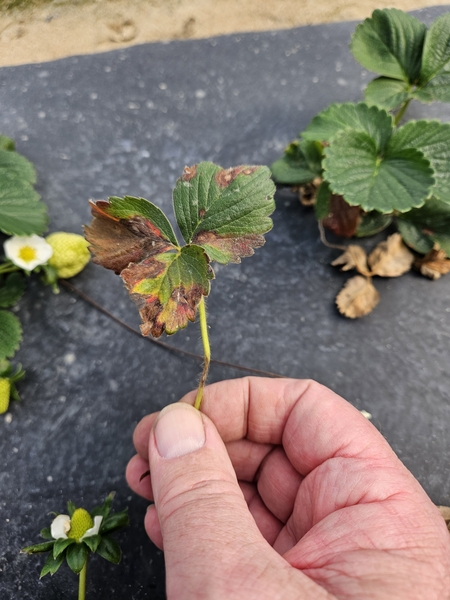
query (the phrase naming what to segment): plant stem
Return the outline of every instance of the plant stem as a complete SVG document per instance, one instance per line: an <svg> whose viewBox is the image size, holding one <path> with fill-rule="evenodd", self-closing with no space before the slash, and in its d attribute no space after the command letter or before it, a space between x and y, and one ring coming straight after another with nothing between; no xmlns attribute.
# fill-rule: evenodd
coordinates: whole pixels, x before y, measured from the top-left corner
<svg viewBox="0 0 450 600"><path fill-rule="evenodd" d="M79 575L79 585L78 600L85 600L86 588L86 584L87 562L87 558L86 561Z"/></svg>
<svg viewBox="0 0 450 600"><path fill-rule="evenodd" d="M411 99L408 99L401 107L399 111L396 115L394 121L394 126L397 126L401 120L403 116L411 101Z"/></svg>
<svg viewBox="0 0 450 600"><path fill-rule="evenodd" d="M21 270L20 269L18 266L14 265L11 263L3 263L5 264L0 264L0 274L13 272Z"/></svg>
<svg viewBox="0 0 450 600"><path fill-rule="evenodd" d="M207 321L206 312L206 303L203 296L198 306L199 312L200 327L204 352L204 365L195 401L194 407L199 410L200 408L203 396L203 392L209 369L211 355L210 350Z"/></svg>

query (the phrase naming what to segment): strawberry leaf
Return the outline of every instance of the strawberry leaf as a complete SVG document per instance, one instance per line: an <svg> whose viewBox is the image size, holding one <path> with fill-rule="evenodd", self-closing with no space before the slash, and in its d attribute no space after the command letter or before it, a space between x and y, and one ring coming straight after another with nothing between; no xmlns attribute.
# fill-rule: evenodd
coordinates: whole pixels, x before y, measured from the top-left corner
<svg viewBox="0 0 450 600"><path fill-rule="evenodd" d="M183 175L177 182L173 196L175 212L178 224L186 243L192 243L203 248L210 259L223 264L230 262L239 263L242 257L251 256L255 249L263 245L265 241L263 235L272 228L272 222L269 216L275 208L273 197L276 188L270 178L269 168L262 166L240 166L226 170L207 161L191 167L186 167Z"/></svg>
<svg viewBox="0 0 450 600"><path fill-rule="evenodd" d="M301 140L297 140L288 145L284 153L283 157L276 161L271 165L271 169L274 180L280 184L291 185L298 185L310 182L321 173L322 148L321 144L313 141Z"/></svg>
<svg viewBox="0 0 450 600"><path fill-rule="evenodd" d="M427 33L423 50L422 64L420 76L420 93L416 94L420 101L423 94L425 100L428 95L428 101L434 100L448 102L450 101L450 14L446 13L435 20Z"/></svg>
<svg viewBox="0 0 450 600"><path fill-rule="evenodd" d="M400 10L392 8L392 9L375 10L370 18L365 19L361 24L357 26L351 40L350 49L356 60L364 67L381 75L413 83L418 79L420 73L422 53L427 27L416 18Z"/></svg>
<svg viewBox="0 0 450 600"><path fill-rule="evenodd" d="M406 82L384 77L380 77L370 82L364 92L365 101L370 105L376 105L387 110L395 109L408 100L410 96L409 89L410 85Z"/></svg>
<svg viewBox="0 0 450 600"><path fill-rule="evenodd" d="M197 307L202 297L208 295L210 290L209 280L214 277L208 258L203 249L194 245L189 245L182 248L177 252L166 252L146 259L138 263L133 263L121 272L121 276L132 298L137 305L143 322L141 326L142 334L146 336L150 334L154 337L159 337L164 331L168 334L172 334L185 327L189 321L194 321Z"/></svg>
<svg viewBox="0 0 450 600"><path fill-rule="evenodd" d="M131 263L137 262L158 254L178 247L177 241L170 223L161 210L147 200L140 198L129 197L121 198L113 197L106 201L91 202L91 207L94 218L90 226L85 226L85 237L92 244L90 249L94 256L94 262L114 271L118 274Z"/></svg>
<svg viewBox="0 0 450 600"><path fill-rule="evenodd" d="M7 358L12 357L19 347L22 339L22 328L19 319L11 312L3 310L0 310L0 360Z"/></svg>

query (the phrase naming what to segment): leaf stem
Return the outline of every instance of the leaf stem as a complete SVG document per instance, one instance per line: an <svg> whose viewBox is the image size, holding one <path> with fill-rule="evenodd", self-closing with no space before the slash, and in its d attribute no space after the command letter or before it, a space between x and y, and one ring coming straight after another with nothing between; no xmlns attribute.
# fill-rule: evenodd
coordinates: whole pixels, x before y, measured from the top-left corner
<svg viewBox="0 0 450 600"><path fill-rule="evenodd" d="M20 269L20 268L12 263L10 262L5 262L7 263L0 264L0 274L13 272L21 270Z"/></svg>
<svg viewBox="0 0 450 600"><path fill-rule="evenodd" d="M345 251L347 250L347 247L342 245L334 244L330 243L326 238L324 227L321 219L318 222L318 226L320 234L320 239L323 244L327 247L333 249L335 249Z"/></svg>
<svg viewBox="0 0 450 600"><path fill-rule="evenodd" d="M88 560L86 557L86 561L79 575L79 583L78 600L85 600L86 588L86 584L87 564Z"/></svg>
<svg viewBox="0 0 450 600"><path fill-rule="evenodd" d="M399 111L396 115L394 119L394 126L397 126L400 122L411 101L411 98L404 102Z"/></svg>
<svg viewBox="0 0 450 600"><path fill-rule="evenodd" d="M203 392L209 369L211 355L208 332L206 309L206 303L203 296L198 306L199 312L200 327L204 352L204 365L195 401L194 407L200 410L201 404L203 397Z"/></svg>

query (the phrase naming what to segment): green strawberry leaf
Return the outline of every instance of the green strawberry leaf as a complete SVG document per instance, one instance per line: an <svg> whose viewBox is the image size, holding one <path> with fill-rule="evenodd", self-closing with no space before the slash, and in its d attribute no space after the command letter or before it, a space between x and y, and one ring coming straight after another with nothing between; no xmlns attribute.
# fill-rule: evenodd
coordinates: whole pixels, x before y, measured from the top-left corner
<svg viewBox="0 0 450 600"><path fill-rule="evenodd" d="M365 19L363 23L357 26L351 40L350 49L356 60L364 67L378 74L412 83L416 82L420 73L422 53L426 31L426 26L413 16L397 9L391 9L375 10L370 18Z"/></svg>
<svg viewBox="0 0 450 600"><path fill-rule="evenodd" d="M115 564L119 564L121 557L121 551L119 545L111 538L107 537L103 537L97 549L97 553L107 560Z"/></svg>
<svg viewBox="0 0 450 600"><path fill-rule="evenodd" d="M194 321L197 307L203 296L208 296L210 289L210 281L214 276L213 272L209 265L209 260L202 247L192 245L182 247L178 252L166 252L144 260L139 263L131 263L128 268L122 270L121 277L132 298L137 305L142 319L141 332L145 337L150 334L154 337L159 337L164 331L169 335L185 327L189 321Z"/></svg>
<svg viewBox="0 0 450 600"><path fill-rule="evenodd" d="M111 507L112 502L115 496L115 492L110 492L106 498L102 505L95 507L90 513L92 517L99 516L103 517L102 524L110 513Z"/></svg>
<svg viewBox="0 0 450 600"><path fill-rule="evenodd" d="M56 558L62 553L66 550L66 548L74 543L76 543L76 539L67 538L69 539L59 539L55 541L53 548L53 557Z"/></svg>
<svg viewBox="0 0 450 600"><path fill-rule="evenodd" d="M339 134L344 131L350 131L365 132L376 141L377 149L381 150L385 147L393 132L393 121L391 116L386 111L375 106L370 107L364 103L344 103L342 104L332 104L326 109L315 116L302 134L305 139L325 141L329 142Z"/></svg>
<svg viewBox="0 0 450 600"><path fill-rule="evenodd" d="M32 185L36 183L36 172L32 163L23 156L15 152L2 148L0 151L0 180L2 184L6 181L11 181L15 179L27 182Z"/></svg>
<svg viewBox="0 0 450 600"><path fill-rule="evenodd" d="M100 530L101 534L110 533L128 525L129 523L128 508L118 513L111 515L107 518L103 520Z"/></svg>
<svg viewBox="0 0 450 600"><path fill-rule="evenodd" d="M377 211L372 211L363 215L357 227L355 234L356 237L366 237L374 235L382 231L390 225L392 221L392 216L383 214Z"/></svg>
<svg viewBox="0 0 450 600"><path fill-rule="evenodd" d="M101 541L102 537L101 535L97 534L95 535L89 536L85 538L84 539L83 541L88 547L92 552L96 552L97 549Z"/></svg>
<svg viewBox="0 0 450 600"><path fill-rule="evenodd" d="M449 234L450 230L450 208L449 204L443 202L436 198L429 198L421 208L412 210L401 215L401 219L412 223L421 229L425 233L430 235L441 234Z"/></svg>
<svg viewBox="0 0 450 600"><path fill-rule="evenodd" d="M52 550L55 542L55 540L51 541L48 541L41 543L25 547L21 550L21 553L25 553L30 554L46 552Z"/></svg>
<svg viewBox="0 0 450 600"><path fill-rule="evenodd" d="M67 506L68 513L71 518L72 516L75 511L77 507L76 506L72 501L68 501Z"/></svg>
<svg viewBox="0 0 450 600"><path fill-rule="evenodd" d="M310 182L321 173L322 145L314 141L298 140L291 143L286 149L282 158L274 162L271 166L272 176L277 183L288 185L298 185Z"/></svg>
<svg viewBox="0 0 450 600"><path fill-rule="evenodd" d="M42 569L40 574L40 578L41 578L48 574L53 575L58 571L64 560L64 554L60 555L55 559L51 553L50 553Z"/></svg>
<svg viewBox="0 0 450 600"><path fill-rule="evenodd" d="M12 357L19 347L22 339L22 328L19 320L13 313L4 310L0 310L0 360Z"/></svg>
<svg viewBox="0 0 450 600"><path fill-rule="evenodd" d="M319 221L325 219L329 215L330 209L330 203L332 195L331 190L327 181L323 181L320 186L317 192L315 206L314 204L315 214L316 217Z"/></svg>
<svg viewBox="0 0 450 600"><path fill-rule="evenodd" d="M422 65L420 75L420 92L417 99L428 97L428 101L434 100L446 102L450 102L450 13L446 13L435 20L427 33L423 50Z"/></svg>
<svg viewBox="0 0 450 600"><path fill-rule="evenodd" d="M179 227L187 244L192 243L203 248L210 259L223 264L230 262L239 263L242 257L251 256L256 248L261 247L265 241L263 235L272 228L272 221L269 217L275 207L273 196L276 188L270 178L271 174L268 168L263 166L240 166L226 170L207 161L191 167L186 167L183 176L177 181L173 196L175 213Z"/></svg>
<svg viewBox="0 0 450 600"><path fill-rule="evenodd" d="M364 92L364 99L368 105L374 105L389 110L396 109L410 98L410 85L406 82L384 77L380 77L370 82Z"/></svg>
<svg viewBox="0 0 450 600"><path fill-rule="evenodd" d="M430 164L434 171L435 184L431 190L431 194L450 204L450 124L446 123L443 124L437 121L419 120L421 121L411 121L399 129L393 136L390 143L390 148L397 150L401 150L409 148L414 148L422 152Z"/></svg>
<svg viewBox="0 0 450 600"><path fill-rule="evenodd" d="M364 211L369 212L375 210L385 214L395 211L404 212L423 204L434 183L433 172L423 154L416 149L390 150L389 145L384 155L380 154L375 140L365 133L354 131L344 131L329 144L324 161L324 176L329 182L333 193L342 195L350 205L361 206Z"/></svg>
<svg viewBox="0 0 450 600"><path fill-rule="evenodd" d="M40 532L41 537L48 540L52 540L54 539L51 533L50 527L49 527L42 529Z"/></svg>
<svg viewBox="0 0 450 600"><path fill-rule="evenodd" d="M73 544L68 547L65 555L66 557L67 563L73 572L77 574L81 572L85 564L89 554L89 550L87 546L82 542Z"/></svg>
<svg viewBox="0 0 450 600"><path fill-rule="evenodd" d="M26 285L24 276L20 273L10 273L4 280L0 281L0 308L6 308L12 306L18 302L24 293Z"/></svg>
<svg viewBox="0 0 450 600"><path fill-rule="evenodd" d="M434 244L429 235L422 233L421 229L412 223L399 218L397 221L397 226L404 242L407 245L420 254L426 254L433 248Z"/></svg>

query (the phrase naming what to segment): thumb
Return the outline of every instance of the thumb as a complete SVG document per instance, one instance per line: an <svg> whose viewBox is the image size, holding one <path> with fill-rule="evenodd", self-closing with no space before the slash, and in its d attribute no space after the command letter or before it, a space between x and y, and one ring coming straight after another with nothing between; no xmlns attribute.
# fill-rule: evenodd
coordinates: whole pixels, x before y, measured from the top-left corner
<svg viewBox="0 0 450 600"><path fill-rule="evenodd" d="M221 589L230 591L230 577L233 572L233 585L240 586L235 573L244 572L247 583L252 570L261 572L275 553L261 535L249 511L224 444L213 423L202 413L186 403L178 403L166 407L159 415L150 436L149 445L149 458L153 493L164 546L168 598L222 598Z"/></svg>

